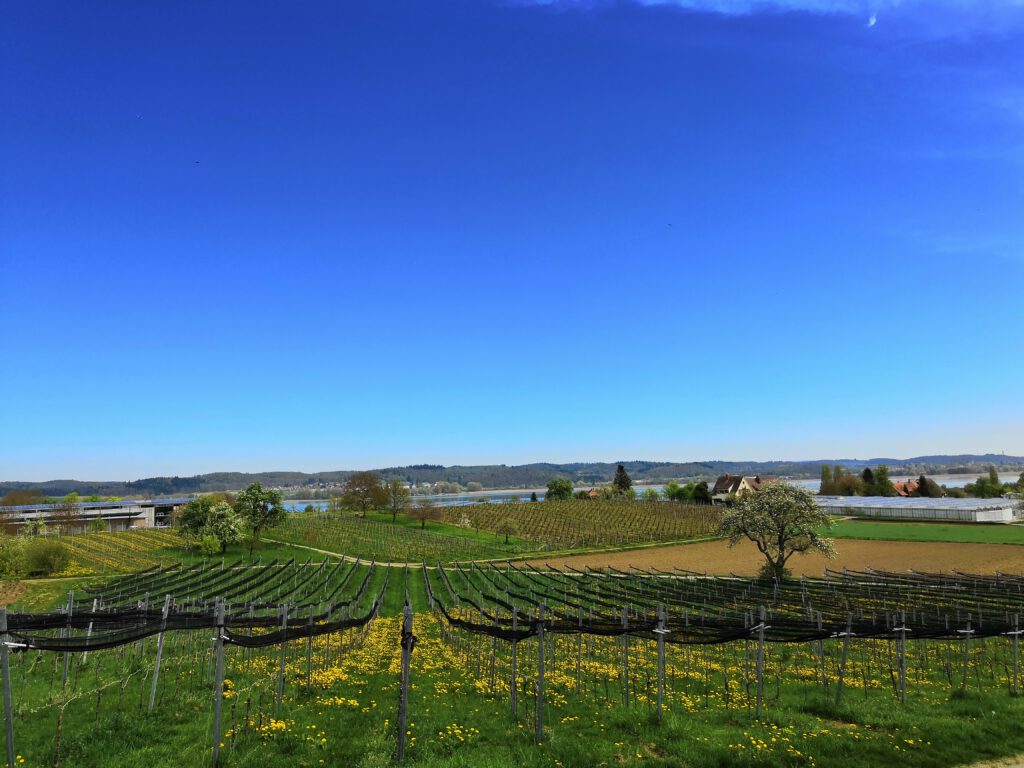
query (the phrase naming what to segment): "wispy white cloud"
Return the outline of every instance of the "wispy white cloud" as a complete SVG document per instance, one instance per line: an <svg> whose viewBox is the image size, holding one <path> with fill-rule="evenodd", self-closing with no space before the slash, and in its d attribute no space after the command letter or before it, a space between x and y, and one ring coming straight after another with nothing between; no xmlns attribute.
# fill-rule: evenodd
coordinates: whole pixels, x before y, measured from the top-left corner
<svg viewBox="0 0 1024 768"><path fill-rule="evenodd" d="M582 10L597 9L625 3L646 7L675 7L683 10L738 17L759 14L775 14L791 12L828 16L844 16L859 20L867 27L872 27L890 17L913 26L920 31L932 34L958 36L980 32L1000 32L1024 29L1024 0L511 0L512 4L569 8Z"/></svg>

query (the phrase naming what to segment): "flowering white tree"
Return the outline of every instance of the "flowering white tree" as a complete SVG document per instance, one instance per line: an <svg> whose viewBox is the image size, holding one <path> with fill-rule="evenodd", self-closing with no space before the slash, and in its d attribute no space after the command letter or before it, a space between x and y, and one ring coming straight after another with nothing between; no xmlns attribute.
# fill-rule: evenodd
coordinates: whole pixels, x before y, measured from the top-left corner
<svg viewBox="0 0 1024 768"><path fill-rule="evenodd" d="M807 490L779 482L770 482L758 491L749 494L738 501L723 517L719 532L728 537L731 547L745 537L753 542L766 559L761 574L781 578L787 574L786 563L793 554L817 550L830 558L835 555L832 540L821 535L820 530L831 528L831 518L816 502L813 495Z"/></svg>

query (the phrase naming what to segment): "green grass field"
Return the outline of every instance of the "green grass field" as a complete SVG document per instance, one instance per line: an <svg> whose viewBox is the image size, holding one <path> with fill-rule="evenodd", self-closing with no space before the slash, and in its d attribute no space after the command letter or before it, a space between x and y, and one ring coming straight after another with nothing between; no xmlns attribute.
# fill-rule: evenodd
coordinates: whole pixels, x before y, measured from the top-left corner
<svg viewBox="0 0 1024 768"><path fill-rule="evenodd" d="M832 537L877 540L1007 544L1024 544L1024 526L996 524L946 523L929 523L863 520L836 520L828 534Z"/></svg>

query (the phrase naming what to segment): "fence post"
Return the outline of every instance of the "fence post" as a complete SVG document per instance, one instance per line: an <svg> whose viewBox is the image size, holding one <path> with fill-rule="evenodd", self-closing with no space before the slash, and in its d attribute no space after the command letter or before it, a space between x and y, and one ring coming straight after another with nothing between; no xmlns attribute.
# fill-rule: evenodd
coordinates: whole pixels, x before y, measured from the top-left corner
<svg viewBox="0 0 1024 768"><path fill-rule="evenodd" d="M309 609L308 628L309 634L307 638L306 671L306 684L307 694L311 689L311 675L312 653L312 633L314 614L314 609L312 604Z"/></svg>
<svg viewBox="0 0 1024 768"><path fill-rule="evenodd" d="M161 631L158 636L156 657L154 667L154 671L148 707L149 711L153 710L158 687L158 680L161 663L164 639L170 604L170 594L166 594L164 605L162 612Z"/></svg>
<svg viewBox="0 0 1024 768"><path fill-rule="evenodd" d="M906 704L906 635L908 630L905 624L905 611L901 610L900 617L900 626L895 630L898 634L898 641L899 659L898 657L899 669L900 699L902 703Z"/></svg>
<svg viewBox="0 0 1024 768"><path fill-rule="evenodd" d="M9 768L16 768L13 732L13 713L9 661L9 642L7 616L7 607L0 607L0 666L2 666L4 715L5 719L6 747L8 764Z"/></svg>
<svg viewBox="0 0 1024 768"><path fill-rule="evenodd" d="M279 713L283 698L286 645L285 634L287 630L288 616L288 606L285 604L280 607L282 640L280 644L279 666L277 690L277 694L275 704L275 714Z"/></svg>
<svg viewBox="0 0 1024 768"><path fill-rule="evenodd" d="M223 655L224 651L225 603L224 599L218 599L216 606L216 622L215 633L216 651L215 674L214 701L213 736L213 765L218 765L221 737L221 722L224 676L224 662Z"/></svg>
<svg viewBox="0 0 1024 768"><path fill-rule="evenodd" d="M93 622L91 618L87 628L86 639L88 640L91 636L93 628ZM94 615L96 613L98 606L98 599L94 598L91 611ZM88 656L88 651L86 650L83 654L82 659L82 663L86 663Z"/></svg>
<svg viewBox="0 0 1024 768"><path fill-rule="evenodd" d="M628 608L625 604L622 608L622 627L624 631L622 637L622 655L623 675L622 696L624 706L629 706L630 701L629 692L629 685L630 681L629 672L629 636L628 631L629 627Z"/></svg>
<svg viewBox="0 0 1024 768"><path fill-rule="evenodd" d="M666 627L666 614L664 605L660 602L657 609L658 617L658 627L656 631L658 635L657 641L658 649L658 667L657 672L658 678L657 682L658 686L657 693L657 714L660 720L662 716L665 676L665 635L668 631Z"/></svg>
<svg viewBox="0 0 1024 768"><path fill-rule="evenodd" d="M760 622L757 628L758 632L758 645L756 661L756 681L757 685L756 700L756 716L759 720L762 715L763 685L764 647L764 640L766 612L765 607L761 605L759 614Z"/></svg>
<svg viewBox="0 0 1024 768"><path fill-rule="evenodd" d="M971 621L970 614L968 614L965 630L956 631L964 637L964 652L961 689L966 691L968 676L969 654L969 645L970 637L974 631L971 627Z"/></svg>
<svg viewBox="0 0 1024 768"><path fill-rule="evenodd" d="M848 618L845 632L843 634L843 642L841 659L837 683L836 700L836 707L840 705L842 694L848 654L849 643L852 632L852 612L848 612Z"/></svg>
<svg viewBox="0 0 1024 768"><path fill-rule="evenodd" d="M544 653L545 631L544 625L545 619L545 603L542 601L538 609L537 637L538 641L538 666L535 735L535 740L537 744L543 741L544 680L545 662Z"/></svg>
<svg viewBox="0 0 1024 768"><path fill-rule="evenodd" d="M398 734L396 758L399 763L403 762L405 757L407 712L411 654L415 640L413 634L413 616L411 606L407 603L403 610L401 638L401 647L402 651L400 689L397 722Z"/></svg>
<svg viewBox="0 0 1024 768"><path fill-rule="evenodd" d="M1013 621L1012 646L1013 656L1013 691L1016 696L1019 692L1019 637L1020 633L1019 626L1019 614L1014 614Z"/></svg>
<svg viewBox="0 0 1024 768"><path fill-rule="evenodd" d="M582 657L583 635L583 609L581 605L578 609L578 636L577 649L576 672L576 690L578 694L582 693L581 682L581 667Z"/></svg>
<svg viewBox="0 0 1024 768"><path fill-rule="evenodd" d="M518 687L517 660L518 638L515 636L518 631L517 609L513 606L512 615L512 629L513 633L511 665L511 682L510 686L511 712L513 720L517 718L518 704Z"/></svg>
<svg viewBox="0 0 1024 768"><path fill-rule="evenodd" d="M64 634L65 638L70 638L72 631L71 623L73 612L73 591L69 591L68 595L67 612L67 626ZM64 663L62 689L66 687L69 670L70 658L70 652L64 652Z"/></svg>

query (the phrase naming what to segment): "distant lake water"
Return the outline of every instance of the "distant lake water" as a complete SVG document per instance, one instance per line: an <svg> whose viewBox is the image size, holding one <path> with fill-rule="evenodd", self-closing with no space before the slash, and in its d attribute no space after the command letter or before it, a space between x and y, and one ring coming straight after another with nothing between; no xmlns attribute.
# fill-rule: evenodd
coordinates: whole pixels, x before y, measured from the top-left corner
<svg viewBox="0 0 1024 768"><path fill-rule="evenodd" d="M505 491L464 493L456 494L416 495L412 497L413 503L422 499L429 499L439 506L457 506L478 503L479 499L486 498L492 503L508 503L517 499L523 502L530 501L531 490ZM960 488L977 480L980 475L969 474L929 476L936 482L951 488ZM309 504L322 511L326 508L328 502L323 500L313 501L288 501L283 504L288 511L304 511ZM820 486L820 479L810 479L790 480L792 484L817 492ZM1021 473L999 473L1000 480L1005 483L1017 481ZM663 485L635 486L638 494L649 488L659 492L663 491ZM898 475L891 478L895 481L916 480L917 476ZM545 496L543 490L536 491L539 501L543 501Z"/></svg>

